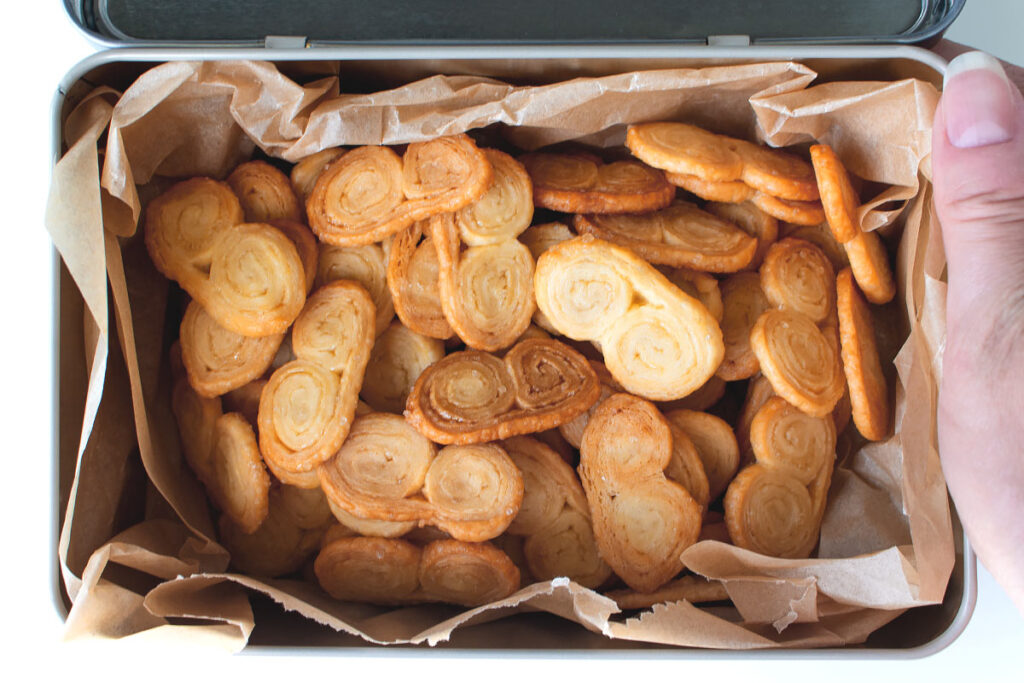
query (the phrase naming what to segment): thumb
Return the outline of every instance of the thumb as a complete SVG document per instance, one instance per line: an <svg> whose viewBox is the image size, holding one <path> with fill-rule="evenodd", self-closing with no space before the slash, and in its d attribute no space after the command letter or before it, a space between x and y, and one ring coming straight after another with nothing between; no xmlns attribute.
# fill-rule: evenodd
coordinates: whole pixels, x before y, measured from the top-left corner
<svg viewBox="0 0 1024 683"><path fill-rule="evenodd" d="M941 226L948 266L950 314L974 306L982 297L991 298L995 292L1001 297L1024 291L1024 97L1010 82L998 60L982 52L969 52L956 57L949 65L941 99L935 115L932 140L933 181L935 204Z"/></svg>

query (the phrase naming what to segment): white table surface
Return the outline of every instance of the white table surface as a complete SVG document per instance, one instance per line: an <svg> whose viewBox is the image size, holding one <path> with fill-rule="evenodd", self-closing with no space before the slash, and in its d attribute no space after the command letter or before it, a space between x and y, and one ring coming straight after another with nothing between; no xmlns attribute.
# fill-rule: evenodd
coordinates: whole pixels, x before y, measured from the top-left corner
<svg viewBox="0 0 1024 683"><path fill-rule="evenodd" d="M66 680L188 679L197 681L344 680L409 677L423 680L477 678L554 680L655 680L660 674L684 681L787 680L871 681L898 678L955 682L980 673L982 680L1003 679L1020 680L1024 660L1024 620L984 568L979 568L978 600L974 615L962 636L942 652L920 661L840 662L780 660L740 662L632 661L628 658L572 661L517 659L509 666L473 658L452 658L433 651L417 657L345 660L335 657L212 656L208 653L169 651L120 641L62 643L63 622L52 601L50 529L51 456L50 413L52 314L51 246L42 220L50 168L50 106L57 82L77 61L95 50L68 21L59 0L7 5L7 39L2 47L5 85L2 113L6 156L2 164L4 208L0 274L8 314L0 342L6 371L0 376L4 454L0 458L4 474L0 497L2 615L0 632L5 669L19 679L26 674L60 676ZM949 36L1024 65L1024 2L972 0Z"/></svg>

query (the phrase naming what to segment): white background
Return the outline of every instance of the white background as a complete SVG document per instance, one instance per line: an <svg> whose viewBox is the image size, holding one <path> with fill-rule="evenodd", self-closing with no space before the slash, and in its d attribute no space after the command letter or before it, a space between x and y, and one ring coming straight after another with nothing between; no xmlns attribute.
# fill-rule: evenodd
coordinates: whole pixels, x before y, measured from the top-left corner
<svg viewBox="0 0 1024 683"><path fill-rule="evenodd" d="M120 641L62 643L62 621L53 599L50 496L54 487L51 461L52 251L42 220L51 161L51 104L57 83L74 64L94 50L67 20L59 0L38 1L8 6L3 56L3 135L4 147L0 260L4 304L0 384L0 426L4 451L0 456L0 547L4 548L0 572L0 649L8 676L58 677L75 681L144 679L237 680L347 680L407 678L427 679L497 678L578 680L585 679L656 680L660 675L690 682L740 679L862 681L896 678L940 680L1019 678L1024 664L1024 620L984 569L980 567L977 608L963 635L947 649L925 660L876 662L768 660L736 663L621 659L535 660L520 658L504 663L476 658L453 659L438 652L393 658L388 655L359 660L325 657L212 656L208 653L154 648ZM949 36L1024 65L1024 3L1016 1L972 0Z"/></svg>

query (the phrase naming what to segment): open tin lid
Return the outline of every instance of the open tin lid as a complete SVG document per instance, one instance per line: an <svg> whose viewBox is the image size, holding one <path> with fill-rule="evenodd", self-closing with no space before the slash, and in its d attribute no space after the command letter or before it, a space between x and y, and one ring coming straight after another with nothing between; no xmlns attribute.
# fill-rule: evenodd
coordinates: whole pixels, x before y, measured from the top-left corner
<svg viewBox="0 0 1024 683"><path fill-rule="evenodd" d="M864 43L922 43L940 35L958 15L966 0L702 0L518 0L506 3L474 2L463 0L307 0L292 3L281 0L187 0L154 3L150 0L63 0L72 19L95 41L110 46L240 46L265 45L290 46L456 44L677 43L681 44Z"/></svg>

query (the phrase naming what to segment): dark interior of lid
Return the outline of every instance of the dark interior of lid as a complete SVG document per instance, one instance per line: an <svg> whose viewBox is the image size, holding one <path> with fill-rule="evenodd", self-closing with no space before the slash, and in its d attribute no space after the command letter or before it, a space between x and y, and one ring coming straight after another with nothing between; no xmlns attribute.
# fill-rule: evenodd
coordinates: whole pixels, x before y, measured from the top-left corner
<svg viewBox="0 0 1024 683"><path fill-rule="evenodd" d="M90 31L122 42L262 42L266 36L303 36L315 43L429 43L632 42L703 41L710 35L747 35L755 42L787 41L850 42L917 42L945 29L965 0L602 0L518 0L506 3L476 2L469 0L302 0L296 3L279 0L239 0L160 2L149 0L80 0L77 19Z"/></svg>

